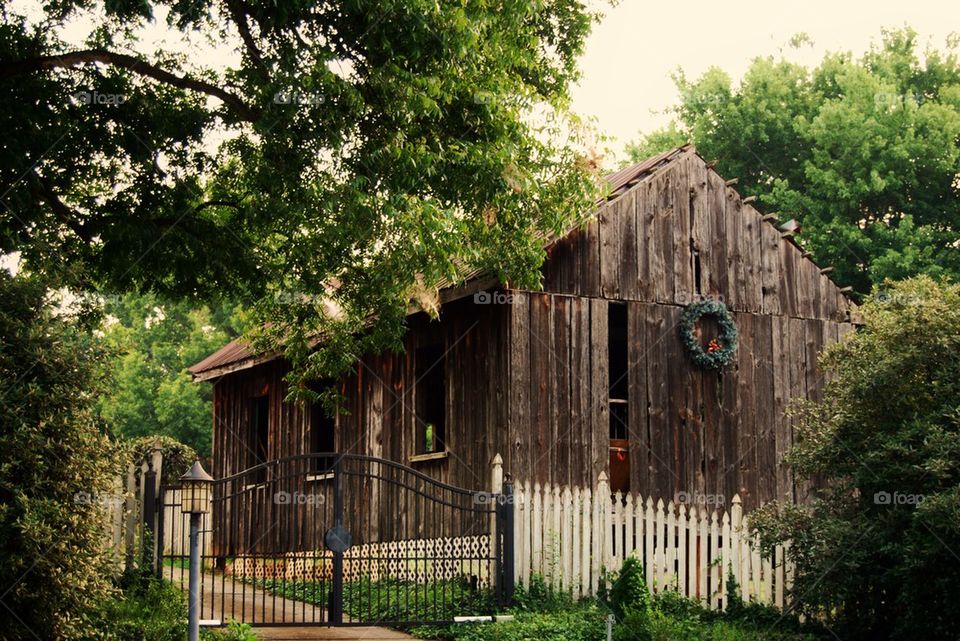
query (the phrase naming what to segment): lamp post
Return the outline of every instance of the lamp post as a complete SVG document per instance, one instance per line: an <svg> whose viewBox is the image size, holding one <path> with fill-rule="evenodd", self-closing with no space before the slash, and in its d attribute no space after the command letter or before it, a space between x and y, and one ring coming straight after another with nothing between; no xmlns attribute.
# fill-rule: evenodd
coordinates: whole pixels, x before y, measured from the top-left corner
<svg viewBox="0 0 960 641"><path fill-rule="evenodd" d="M182 512L190 514L190 554L188 620L188 641L199 641L200 589L200 547L199 538L202 516L210 512L211 507L211 489L213 478L204 470L199 461L196 461L188 472L180 477L181 484Z"/></svg>

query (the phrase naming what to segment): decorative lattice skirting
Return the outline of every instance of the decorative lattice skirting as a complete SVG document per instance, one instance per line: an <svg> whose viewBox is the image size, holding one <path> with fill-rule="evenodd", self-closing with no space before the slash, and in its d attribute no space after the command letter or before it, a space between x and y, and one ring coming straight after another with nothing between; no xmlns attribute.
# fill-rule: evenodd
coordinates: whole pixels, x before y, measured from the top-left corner
<svg viewBox="0 0 960 641"><path fill-rule="evenodd" d="M344 581L350 581L364 577L373 580L392 579L421 583L453 579L464 576L476 576L480 586L490 586L490 536L486 534L478 536L381 542L353 546L344 553ZM233 576L256 579L281 579L289 581L315 581L332 579L332 552L323 550L290 553L277 557L256 556L235 558L228 563L225 572Z"/></svg>

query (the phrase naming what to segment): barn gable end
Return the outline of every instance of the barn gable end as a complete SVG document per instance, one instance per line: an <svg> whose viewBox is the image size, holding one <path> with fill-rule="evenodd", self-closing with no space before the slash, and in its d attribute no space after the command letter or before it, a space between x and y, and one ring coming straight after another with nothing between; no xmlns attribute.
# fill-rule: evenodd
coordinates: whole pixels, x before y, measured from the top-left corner
<svg viewBox="0 0 960 641"><path fill-rule="evenodd" d="M773 499L804 500L809 488L797 484L782 458L794 440L794 422L785 413L792 398L819 399L824 381L816 362L820 350L850 331L853 307L840 290L796 244L750 205L691 148L677 149L615 176L614 193L586 223L550 244L543 272L543 291L511 290L509 419L513 446L507 456L508 466L542 482L591 485L601 472L621 477L628 488L645 496L675 498L680 493L722 501L740 493L747 509ZM705 298L725 301L741 335L734 364L720 372L698 368L685 352L679 336L680 317L685 304ZM613 398L614 330L607 325L614 307L626 318L626 391ZM627 417L627 425L614 435L614 412Z"/></svg>
<svg viewBox="0 0 960 641"><path fill-rule="evenodd" d="M683 305L701 297L722 299L731 310L839 322L849 321L853 306L841 291L800 248L748 203L744 204L739 194L692 149L687 149L635 183L622 188L579 228L550 244L543 272L543 291L589 297Z"/></svg>

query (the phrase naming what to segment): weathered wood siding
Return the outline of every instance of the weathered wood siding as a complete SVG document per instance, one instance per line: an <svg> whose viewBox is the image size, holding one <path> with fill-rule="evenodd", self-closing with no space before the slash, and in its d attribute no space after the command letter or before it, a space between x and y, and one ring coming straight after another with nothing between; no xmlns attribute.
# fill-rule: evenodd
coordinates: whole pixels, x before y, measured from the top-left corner
<svg viewBox="0 0 960 641"><path fill-rule="evenodd" d="M672 498L678 493L740 495L747 509L774 498L803 499L808 488L797 487L782 459L793 438L792 421L785 416L786 405L794 398L818 398L823 382L815 360L820 350L850 330L851 303L814 263L748 204L693 152L661 169L603 207L582 228L552 244L544 271L544 292L512 292L510 426L521 425L509 462L535 481L589 486L608 465L607 305L612 301L627 303L629 343L628 369L631 491ZM678 326L683 306L702 297L723 300L733 312L741 336L736 365L720 373L697 369L683 351Z"/></svg>
<svg viewBox="0 0 960 641"><path fill-rule="evenodd" d="M693 365L684 352L678 332L681 306L628 301L629 371L628 369L631 490L650 496L672 498L678 493L722 495L728 501L738 492L748 507L776 498L796 500L792 475L780 461L792 441L792 423L783 412L792 398L818 398L823 384L815 363L819 350L849 329L849 324L739 312L733 312L741 336L735 365L722 372L705 371ZM553 294L515 292L511 329L516 341L511 348L511 426L519 426L507 466L523 479L587 487L608 465L607 301Z"/></svg>
<svg viewBox="0 0 960 641"><path fill-rule="evenodd" d="M341 387L345 399L344 412L338 418L338 447L340 451L371 455L407 464L416 453L415 376L414 355L418 347L440 340L445 351L446 391L446 438L448 455L441 460L413 462L415 467L444 482L461 487L477 489L489 487L488 470L494 454L506 447L507 395L509 391L507 337L509 306L502 304L475 304L471 298L446 304L440 321L430 321L422 314L412 317L403 353L366 357Z"/></svg>
<svg viewBox="0 0 960 641"><path fill-rule="evenodd" d="M363 358L339 387L344 400L336 420L336 450L341 452L367 455L407 464L442 482L470 489L490 489L489 465L495 453L510 449L507 428L508 361L507 336L509 306L502 304L475 305L471 298L444 306L443 321L431 321L423 315L411 317L403 353L386 353ZM299 404L283 402L289 388L282 378L289 368L280 360L219 378L214 387L213 475L219 479L243 471L252 464L253 421L251 399L268 393L270 413L269 459L310 453L310 411ZM217 515L217 549L227 551L226 537L246 548L256 537L258 549L310 549L317 534L310 529L311 519L329 524L328 505L309 517L290 518L291 506L276 506L269 495L276 491L309 493L331 498L328 488L301 480L270 484L262 496L247 492L241 500L227 502ZM435 460L410 462L415 452L415 355L417 347L440 340L445 351L447 457ZM390 540L394 532L412 533L427 527L436 536L440 508L423 501L410 511L402 508L410 492L366 485L345 491L347 515L373 515L373 522L354 523L357 535ZM301 473L290 469L284 476L306 476L306 466ZM240 492L242 484L238 483L227 492ZM231 509L243 510L244 515L231 513ZM308 508L298 508L305 516Z"/></svg>

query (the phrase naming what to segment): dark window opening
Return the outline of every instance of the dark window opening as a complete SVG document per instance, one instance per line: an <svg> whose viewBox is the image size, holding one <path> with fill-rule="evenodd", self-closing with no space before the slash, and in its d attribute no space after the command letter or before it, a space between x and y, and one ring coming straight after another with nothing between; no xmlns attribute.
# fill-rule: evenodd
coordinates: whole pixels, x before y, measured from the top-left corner
<svg viewBox="0 0 960 641"><path fill-rule="evenodd" d="M608 331L609 423L610 474L611 490L615 492L625 492L629 490L630 469L629 464L629 415L628 411L629 377L628 308L623 304L609 303L608 308Z"/></svg>
<svg viewBox="0 0 960 641"><path fill-rule="evenodd" d="M445 420L446 394L444 352L442 344L437 344L418 348L415 354L416 387L415 392L416 414L416 454L422 454L446 451Z"/></svg>
<svg viewBox="0 0 960 641"><path fill-rule="evenodd" d="M336 426L335 417L330 415L321 402L317 402L311 406L310 429L310 453L331 453L336 452L335 430ZM311 472L316 473L330 472L336 457L330 456L310 458Z"/></svg>
<svg viewBox="0 0 960 641"><path fill-rule="evenodd" d="M693 250L693 261L695 285L695 292L698 296L702 294L702 271L700 254L697 250Z"/></svg>
<svg viewBox="0 0 960 641"><path fill-rule="evenodd" d="M628 398L628 364L627 309L626 305L611 303L608 307L608 351L609 373L609 399L625 402Z"/></svg>
<svg viewBox="0 0 960 641"><path fill-rule="evenodd" d="M264 395L252 399L252 436L251 467L269 461L269 437L270 431L269 408L269 395ZM252 480L258 483L266 480L266 467L260 469L253 475Z"/></svg>

